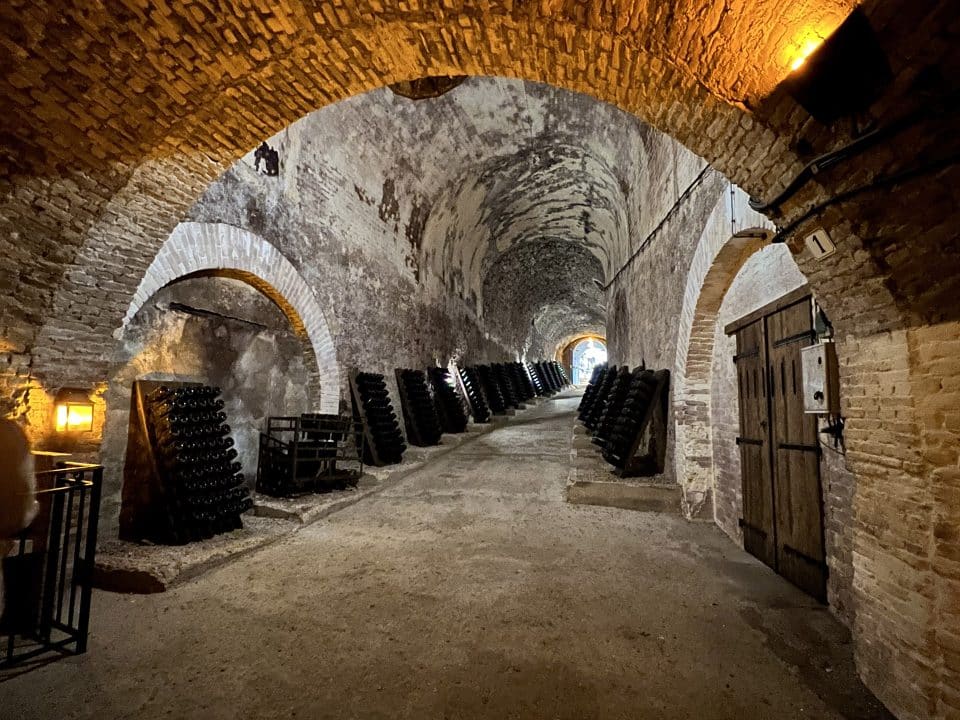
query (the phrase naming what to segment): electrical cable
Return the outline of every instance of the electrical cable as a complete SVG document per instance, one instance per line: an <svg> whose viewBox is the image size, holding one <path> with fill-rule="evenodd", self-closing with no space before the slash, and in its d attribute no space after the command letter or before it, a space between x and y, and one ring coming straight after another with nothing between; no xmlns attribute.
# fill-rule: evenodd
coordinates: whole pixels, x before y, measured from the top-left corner
<svg viewBox="0 0 960 720"><path fill-rule="evenodd" d="M809 162L778 195L766 202L750 197L749 206L757 212L766 213L776 210L810 180L820 173L864 151L882 140L895 135L917 124L930 116L940 116L944 113L956 112L960 99L960 93L953 92L934 108L926 107L919 108L902 116L881 127L868 132L844 146L823 154Z"/></svg>
<svg viewBox="0 0 960 720"><path fill-rule="evenodd" d="M960 152L920 166L874 180L840 193L826 200L812 206L800 216L778 230L772 239L771 243L785 243L788 235L798 226L814 215L829 207L869 191L892 185L960 164Z"/></svg>

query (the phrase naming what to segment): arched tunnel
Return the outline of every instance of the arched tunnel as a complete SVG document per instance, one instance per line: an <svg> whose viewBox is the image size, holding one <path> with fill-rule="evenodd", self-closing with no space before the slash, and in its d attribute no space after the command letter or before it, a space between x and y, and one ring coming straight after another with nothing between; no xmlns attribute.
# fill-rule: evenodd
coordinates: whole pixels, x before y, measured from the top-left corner
<svg viewBox="0 0 960 720"><path fill-rule="evenodd" d="M576 0L461 2L99 3L14 1L1 8L0 262L0 554L4 583L0 620L0 707L13 717L810 718L944 720L960 717L960 268L957 6L945 0L832 0L751 2Z"/></svg>

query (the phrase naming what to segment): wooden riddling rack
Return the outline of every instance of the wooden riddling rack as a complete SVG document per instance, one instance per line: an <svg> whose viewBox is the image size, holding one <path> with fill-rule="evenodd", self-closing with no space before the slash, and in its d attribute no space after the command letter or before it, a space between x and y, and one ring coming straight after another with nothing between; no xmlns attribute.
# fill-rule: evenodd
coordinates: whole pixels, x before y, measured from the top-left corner
<svg viewBox="0 0 960 720"><path fill-rule="evenodd" d="M140 380L133 385L124 478L120 530L121 539L136 541L147 540L162 544L183 544L242 527L241 514L253 506L238 462L218 389L195 383Z"/></svg>
<svg viewBox="0 0 960 720"><path fill-rule="evenodd" d="M609 369L608 364L604 363L595 366L592 372L591 377L582 397L578 410L578 420L585 423L587 417L591 411L596 400L600 385Z"/></svg>
<svg viewBox="0 0 960 720"><path fill-rule="evenodd" d="M649 477L663 472L666 452L669 391L669 370L654 371L639 367L630 372L627 367L610 366L595 372L581 402L579 417L586 427L594 432L593 441L601 447L605 459L615 467L615 472L622 477Z"/></svg>
<svg viewBox="0 0 960 720"><path fill-rule="evenodd" d="M442 429L436 410L435 403L428 384L426 373L420 370L404 369L395 369L396 378L408 441L415 446L433 446L440 444Z"/></svg>
<svg viewBox="0 0 960 720"><path fill-rule="evenodd" d="M542 397L547 393L546 389L539 373L536 369L533 363L528 362L523 364L524 370L530 382L535 397Z"/></svg>
<svg viewBox="0 0 960 720"><path fill-rule="evenodd" d="M308 493L328 491L356 485L363 472L363 455L364 435L362 425L350 417L330 414L303 414L299 416L268 417L266 433L260 433L259 456L256 486L258 492L277 497L288 497Z"/></svg>
<svg viewBox="0 0 960 720"><path fill-rule="evenodd" d="M491 365L491 375L492 379L497 385L504 399L505 407L509 409L517 409L522 407L522 400L519 394L518 389L508 369L507 365L500 363L495 363Z"/></svg>
<svg viewBox="0 0 960 720"><path fill-rule="evenodd" d="M477 423L486 423L490 421L492 413L484 392L477 367L458 367L458 377L465 397L469 405L471 414Z"/></svg>
<svg viewBox="0 0 960 720"><path fill-rule="evenodd" d="M458 383L447 368L441 367L430 367L427 372L434 396L436 410L443 432L455 434L465 432L468 420L463 401L458 388Z"/></svg>
<svg viewBox="0 0 960 720"><path fill-rule="evenodd" d="M482 390L491 411L495 415L500 415L505 414L508 407L506 398L504 397L503 392L494 374L492 366L486 365L478 365L476 368Z"/></svg>
<svg viewBox="0 0 960 720"><path fill-rule="evenodd" d="M542 361L537 363L528 363L515 362L486 364L459 368L460 380L476 421L487 422L491 414L500 415L511 409L524 408L526 403L537 397L551 396L569 384L559 363Z"/></svg>
<svg viewBox="0 0 960 720"><path fill-rule="evenodd" d="M354 420L362 426L363 437L362 444L364 462L371 465L380 466L399 463L406 449L406 445L390 399L384 376L380 374L352 370L349 375L349 379L354 416Z"/></svg>

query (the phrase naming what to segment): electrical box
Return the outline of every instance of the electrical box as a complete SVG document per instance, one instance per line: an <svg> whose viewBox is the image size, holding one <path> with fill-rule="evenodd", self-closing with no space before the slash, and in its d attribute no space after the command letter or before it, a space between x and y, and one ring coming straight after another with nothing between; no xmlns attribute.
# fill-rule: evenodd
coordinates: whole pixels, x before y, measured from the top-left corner
<svg viewBox="0 0 960 720"><path fill-rule="evenodd" d="M839 397L839 375L835 343L826 342L801 349L804 413L840 415Z"/></svg>

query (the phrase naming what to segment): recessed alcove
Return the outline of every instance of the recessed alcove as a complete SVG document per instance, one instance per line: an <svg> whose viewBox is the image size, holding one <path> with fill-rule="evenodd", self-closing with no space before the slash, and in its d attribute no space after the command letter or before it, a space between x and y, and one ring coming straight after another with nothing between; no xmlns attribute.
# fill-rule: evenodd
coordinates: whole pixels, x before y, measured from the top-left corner
<svg viewBox="0 0 960 720"><path fill-rule="evenodd" d="M309 363L313 361L303 339L295 332L284 312L262 293L242 280L213 276L192 276L173 282L151 297L126 326L115 353L116 368L109 382L106 396L108 407L101 458L108 472L105 482L105 533L112 527L124 463L132 383L136 380L198 382L222 388L227 418L248 485L252 488L257 466L259 435L269 416L298 414L313 409L317 400Z"/></svg>

